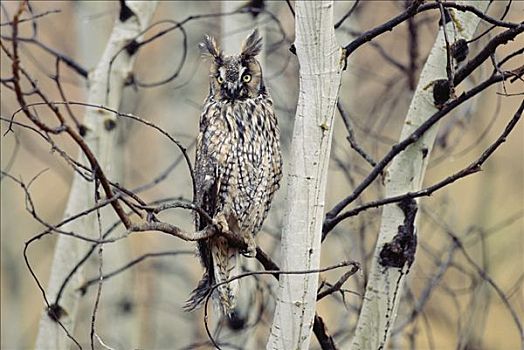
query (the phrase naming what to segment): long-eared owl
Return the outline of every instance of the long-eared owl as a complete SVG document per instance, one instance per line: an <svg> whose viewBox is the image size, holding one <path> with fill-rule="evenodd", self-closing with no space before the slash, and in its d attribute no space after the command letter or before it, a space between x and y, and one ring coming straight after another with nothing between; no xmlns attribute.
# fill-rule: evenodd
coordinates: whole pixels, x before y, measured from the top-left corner
<svg viewBox="0 0 524 350"><path fill-rule="evenodd" d="M203 302L211 286L223 282L240 273L240 253L251 258L255 255L256 248L254 236L260 229L269 211L274 194L282 177L282 163L279 139L279 130L271 98L264 83L261 66L256 58L262 47L260 36L256 30L242 44L240 54L228 56L223 53L214 39L208 36L201 45L209 54L212 59L210 71L210 88L200 119L200 128L197 143L195 170L196 193L196 204L205 210L222 231L226 230L237 235L247 243L248 249L242 252L230 245L223 236L215 235L198 243L199 254L206 272L186 305L187 309L192 310ZM224 315L233 315L240 281L236 280L217 287L213 295ZM208 223L196 216L196 225L198 230L205 228Z"/></svg>

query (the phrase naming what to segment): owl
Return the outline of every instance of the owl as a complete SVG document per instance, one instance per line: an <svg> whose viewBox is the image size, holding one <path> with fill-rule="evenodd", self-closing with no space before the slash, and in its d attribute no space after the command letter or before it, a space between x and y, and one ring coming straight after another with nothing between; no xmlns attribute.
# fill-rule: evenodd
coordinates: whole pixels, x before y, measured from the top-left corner
<svg viewBox="0 0 524 350"><path fill-rule="evenodd" d="M272 200L282 178L282 163L279 130L272 100L264 83L261 65L256 58L262 47L261 38L255 29L242 44L240 54L228 56L223 53L214 39L208 36L201 45L211 58L209 93L201 113L195 163L196 204L212 217L215 224L221 230L235 234L248 244L244 252L229 244L221 234L198 242L198 252L206 272L186 304L186 309L191 310L202 304L211 286L223 282L240 273L240 256L254 257L256 250L254 238L261 228L270 208ZM223 313L233 317L239 285L239 280L218 286L212 296ZM204 229L208 223L196 215L196 230Z"/></svg>

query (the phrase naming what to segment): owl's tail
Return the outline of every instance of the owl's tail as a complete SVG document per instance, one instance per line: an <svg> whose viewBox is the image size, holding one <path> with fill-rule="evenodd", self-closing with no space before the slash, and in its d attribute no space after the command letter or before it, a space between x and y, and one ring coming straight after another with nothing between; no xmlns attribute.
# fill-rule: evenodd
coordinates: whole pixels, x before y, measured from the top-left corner
<svg viewBox="0 0 524 350"><path fill-rule="evenodd" d="M192 293L185 306L186 310L190 311L203 305L213 285L220 284L213 292L212 296L222 313L230 317L235 316L234 313L239 285L239 279L226 283L227 280L241 272L240 254L238 249L229 246L227 240L223 237L214 237L205 242L199 242L199 248L201 257L206 268L206 272L196 288Z"/></svg>
<svg viewBox="0 0 524 350"><path fill-rule="evenodd" d="M216 237L211 247L211 252L213 261L214 279L215 284L220 284L217 288L216 299L218 302L220 308L224 314L230 316L233 314L236 304L236 300L239 288L239 280L227 281L240 273L240 254L238 248L230 247L227 241L224 237Z"/></svg>

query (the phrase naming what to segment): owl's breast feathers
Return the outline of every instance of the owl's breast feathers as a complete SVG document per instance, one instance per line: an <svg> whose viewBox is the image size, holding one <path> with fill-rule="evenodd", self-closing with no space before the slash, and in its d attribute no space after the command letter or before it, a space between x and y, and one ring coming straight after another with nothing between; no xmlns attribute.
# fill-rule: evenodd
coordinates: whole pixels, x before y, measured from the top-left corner
<svg viewBox="0 0 524 350"><path fill-rule="evenodd" d="M278 188L282 174L281 170L282 164L279 142L279 130L271 99L265 94L255 99L250 99L228 102L220 102L209 99L205 107L200 122L200 132L197 151L196 172L197 189L200 193L197 197L197 204L210 209L208 213L212 216L229 205L237 218L241 228L254 235L258 232L268 212L274 193ZM214 207L209 208L205 200L213 190L218 191Z"/></svg>

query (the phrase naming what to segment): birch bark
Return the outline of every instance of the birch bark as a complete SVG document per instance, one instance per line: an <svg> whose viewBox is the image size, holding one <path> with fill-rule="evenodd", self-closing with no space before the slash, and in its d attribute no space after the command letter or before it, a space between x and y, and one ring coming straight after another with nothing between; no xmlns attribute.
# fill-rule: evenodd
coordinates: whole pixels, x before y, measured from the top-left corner
<svg viewBox="0 0 524 350"><path fill-rule="evenodd" d="M352 343L351 349L381 349L385 347L391 328L396 318L400 296L403 292L404 282L409 269L408 264L404 264L401 268L384 266L380 261L380 254L385 244L392 241L399 231L399 226L404 225L406 216L403 210L397 205L386 205L383 210L380 232L376 246L363 305L360 315L355 336ZM427 132L416 142L395 158L387 172L386 185L386 197L392 196L421 189L425 172L438 129L438 123ZM446 46L444 32L441 26L434 45L422 70L418 85L408 111L400 137L402 141L428 118L437 111L433 101L431 83L438 79L446 79ZM471 13L460 12L449 8L451 19L446 25L445 29L451 43L459 39L471 39L479 22L479 18ZM488 5L487 1L470 0L458 2L472 6L484 12Z"/></svg>
<svg viewBox="0 0 524 350"><path fill-rule="evenodd" d="M282 236L282 270L318 269L320 262L320 246L326 184L335 109L341 80L342 60L342 51L335 38L333 20L333 1L296 1L295 8L296 51L300 66L300 90L292 140L288 180L287 205ZM302 275L280 275L277 303L267 349L308 349L315 311L318 280L318 274L306 274Z"/></svg>
<svg viewBox="0 0 524 350"><path fill-rule="evenodd" d="M88 82L89 86L88 103L105 105L113 109L118 109L121 99L124 85L131 72L136 55L128 54L125 50L119 54L110 67L111 59L148 25L156 6L156 1L126 2L127 7L134 13L128 19L117 19L105 50L95 70L89 74ZM107 175L111 178L112 166L115 161L114 147L116 140L118 123L115 116L105 111L100 110L88 109L85 114L83 123L88 129L85 140ZM50 277L46 292L49 300L54 301L62 283L72 267L76 264L89 245L74 238L60 235L56 244ZM35 349L68 349L69 340L65 333L56 322L51 319L47 313L43 313L40 322ZM64 218L92 207L94 203L94 188L92 183L88 183L79 175L75 173L72 184L71 190L64 214ZM71 333L74 328L78 303L80 295L75 290L79 283L82 271L78 271L64 293L60 301L60 307L67 313L59 319ZM95 228L95 216L90 216L75 220L61 228L67 231L80 232L97 239L99 234ZM79 160L85 163L84 157L79 154Z"/></svg>

